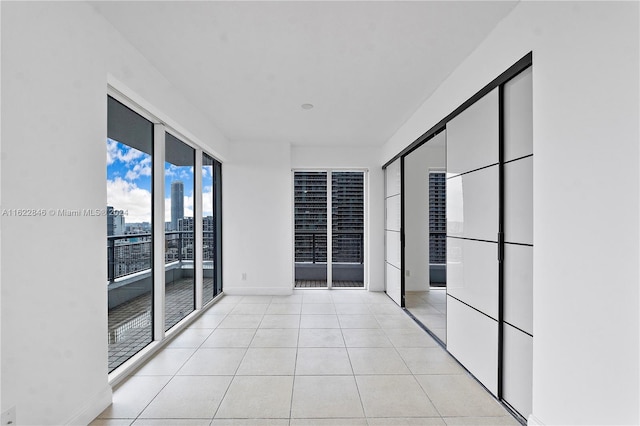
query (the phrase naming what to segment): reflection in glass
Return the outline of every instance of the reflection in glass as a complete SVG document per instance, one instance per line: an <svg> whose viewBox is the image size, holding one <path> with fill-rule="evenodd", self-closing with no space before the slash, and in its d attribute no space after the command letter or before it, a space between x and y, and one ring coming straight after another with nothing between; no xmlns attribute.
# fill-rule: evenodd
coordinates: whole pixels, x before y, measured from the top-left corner
<svg viewBox="0 0 640 426"><path fill-rule="evenodd" d="M327 172L317 172L295 171L294 176L294 204L295 242L294 246L295 256L295 287L327 287Z"/></svg>
<svg viewBox="0 0 640 426"><path fill-rule="evenodd" d="M153 243L152 238L152 164L153 124L115 100L108 97L108 121L106 170L107 174L107 224L108 340L108 367L109 373L153 341L152 288L153 279L152 268Z"/></svg>
<svg viewBox="0 0 640 426"><path fill-rule="evenodd" d="M343 172L333 171L332 176L332 287L364 287L364 172Z"/></svg>
<svg viewBox="0 0 640 426"><path fill-rule="evenodd" d="M165 143L165 234L165 330L169 329L195 309L195 283L194 264L195 254L194 239L195 235L194 226L194 182L195 150L170 134L166 132Z"/></svg>
<svg viewBox="0 0 640 426"><path fill-rule="evenodd" d="M208 155L203 153L202 162L202 198L203 208L202 212L203 222L202 232L203 250L203 305L210 301L221 292L222 281L221 260L221 179L221 164Z"/></svg>

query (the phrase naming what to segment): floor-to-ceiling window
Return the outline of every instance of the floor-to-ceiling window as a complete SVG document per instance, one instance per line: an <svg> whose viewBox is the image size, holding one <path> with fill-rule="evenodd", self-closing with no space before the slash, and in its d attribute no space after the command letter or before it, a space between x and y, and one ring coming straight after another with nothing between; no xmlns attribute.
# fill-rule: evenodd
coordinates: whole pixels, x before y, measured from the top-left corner
<svg viewBox="0 0 640 426"><path fill-rule="evenodd" d="M166 332L195 310L206 304L222 291L222 232L221 163L190 141L177 137L167 125L156 123L152 115L114 95L108 97L107 170L107 204L106 208L107 254L109 373L119 367L152 342L164 340ZM199 291L202 295L201 303L196 297ZM196 218L202 218L202 223L196 222Z"/></svg>
<svg viewBox="0 0 640 426"><path fill-rule="evenodd" d="M167 132L165 138L165 214L165 329L169 329L195 309L195 226L194 212L195 208L195 182L194 178L195 158L195 149Z"/></svg>
<svg viewBox="0 0 640 426"><path fill-rule="evenodd" d="M340 287L363 288L365 281L365 173L361 171L294 171L294 218L295 286L300 288L305 287Z"/></svg>
<svg viewBox="0 0 640 426"><path fill-rule="evenodd" d="M112 98L108 98L107 169L107 214L106 218L108 265L108 331L109 353L108 359L109 371L115 369L153 340L153 326L152 297L153 287L152 264L153 247L152 224L152 196L153 124L138 114Z"/></svg>

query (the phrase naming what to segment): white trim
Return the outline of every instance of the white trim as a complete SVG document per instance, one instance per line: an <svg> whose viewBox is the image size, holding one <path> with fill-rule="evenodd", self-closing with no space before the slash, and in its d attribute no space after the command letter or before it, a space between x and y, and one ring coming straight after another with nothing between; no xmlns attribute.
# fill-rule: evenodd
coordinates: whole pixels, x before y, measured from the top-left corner
<svg viewBox="0 0 640 426"><path fill-rule="evenodd" d="M326 171L327 183L326 197L327 217L326 224L327 248L327 260L326 264L327 272L327 289L331 289L333 286L332 282L333 278L333 258L332 243L333 239L332 202L332 171Z"/></svg>
<svg viewBox="0 0 640 426"><path fill-rule="evenodd" d="M75 411L75 413L63 424L70 425L86 425L90 423L102 413L105 409L111 405L113 396L112 388L108 383L104 388L87 401L82 407Z"/></svg>
<svg viewBox="0 0 640 426"><path fill-rule="evenodd" d="M153 159L153 176L152 194L153 206L152 229L153 255L153 341L162 341L165 336L165 330L164 326L165 320L165 186L164 182L165 152L165 128L163 124L154 124Z"/></svg>
<svg viewBox="0 0 640 426"><path fill-rule="evenodd" d="M194 258L195 256L194 267L195 293L195 310L202 309L203 303L203 289L204 285L203 276L203 240L204 236L203 219L203 198L202 194L203 184L202 174L203 168L203 153L202 149L196 148L195 153L195 162L193 174L194 180L193 208L194 220Z"/></svg>

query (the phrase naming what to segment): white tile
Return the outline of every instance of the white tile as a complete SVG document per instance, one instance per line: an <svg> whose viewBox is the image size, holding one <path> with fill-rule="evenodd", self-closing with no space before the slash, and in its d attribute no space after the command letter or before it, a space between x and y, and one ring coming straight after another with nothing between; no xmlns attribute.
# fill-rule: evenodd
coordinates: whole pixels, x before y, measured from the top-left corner
<svg viewBox="0 0 640 426"><path fill-rule="evenodd" d="M344 329L342 332L346 346L349 347L392 347L391 342L383 331L379 329Z"/></svg>
<svg viewBox="0 0 640 426"><path fill-rule="evenodd" d="M92 421L88 426L129 426L134 422L134 418L124 419L103 419L97 418Z"/></svg>
<svg viewBox="0 0 640 426"><path fill-rule="evenodd" d="M344 347L345 345L342 333L340 329L320 329L311 328L307 329L300 329L298 347L302 348L307 347Z"/></svg>
<svg viewBox="0 0 640 426"><path fill-rule="evenodd" d="M298 329L263 329L261 328L256 331L254 338L251 342L250 347L297 347L298 343Z"/></svg>
<svg viewBox="0 0 640 426"><path fill-rule="evenodd" d="M293 375L296 363L296 348L249 348L246 353L238 369L236 374L246 376L273 375Z"/></svg>
<svg viewBox="0 0 640 426"><path fill-rule="evenodd" d="M273 298L273 296L260 295L247 295L249 296L245 296L240 300L239 304L270 304Z"/></svg>
<svg viewBox="0 0 640 426"><path fill-rule="evenodd" d="M299 294L291 294L293 295L283 296L273 296L271 300L271 305L278 304L301 304L303 300L303 296Z"/></svg>
<svg viewBox="0 0 640 426"><path fill-rule="evenodd" d="M414 374L465 374L465 370L443 349L439 347L431 348L397 348L398 352L410 370Z"/></svg>
<svg viewBox="0 0 640 426"><path fill-rule="evenodd" d="M376 319L375 315L338 315L338 318L341 328L346 329L354 328L358 328L373 329L380 328L380 325Z"/></svg>
<svg viewBox="0 0 640 426"><path fill-rule="evenodd" d="M288 328L295 329L299 328L300 324L300 315L265 315L262 320L259 326L260 329L270 328L273 329L283 329Z"/></svg>
<svg viewBox="0 0 640 426"><path fill-rule="evenodd" d="M212 418L230 383L232 377L226 376L177 376L172 379L140 415L141 418Z"/></svg>
<svg viewBox="0 0 640 426"><path fill-rule="evenodd" d="M438 417L439 415L432 403L412 375L392 375L382 376L378 375L370 376L357 375L356 379L362 402L367 417L398 417L402 416L415 417Z"/></svg>
<svg viewBox="0 0 640 426"><path fill-rule="evenodd" d="M264 314L269 306L269 304L261 303L242 303L242 302L237 305L234 308L229 314L232 315L251 315Z"/></svg>
<svg viewBox="0 0 640 426"><path fill-rule="evenodd" d="M504 86L504 151L505 161L533 154L533 132L532 89L532 67L529 68L507 82Z"/></svg>
<svg viewBox="0 0 640 426"><path fill-rule="evenodd" d="M232 315L230 314L220 323L219 328L258 328L259 325L262 319L263 315Z"/></svg>
<svg viewBox="0 0 640 426"><path fill-rule="evenodd" d="M470 376L465 374L461 375L419 375L415 376L422 387L439 412L443 417L468 416L476 416L480 417L493 416L498 417L508 415L507 411Z"/></svg>
<svg viewBox="0 0 640 426"><path fill-rule="evenodd" d="M339 323L336 314L332 315L301 315L300 328L339 328Z"/></svg>
<svg viewBox="0 0 640 426"><path fill-rule="evenodd" d="M476 241L451 238L447 238L447 292L454 297L492 317L497 320L498 316L498 244L492 242Z"/></svg>
<svg viewBox="0 0 640 426"><path fill-rule="evenodd" d="M139 376L135 375L128 378L115 389L113 393L113 400L111 405L101 413L98 417L102 419L117 418L131 418L131 422L136 418L149 403L162 389L170 380L172 376Z"/></svg>
<svg viewBox="0 0 640 426"><path fill-rule="evenodd" d="M397 352L395 348L348 348L349 357L353 368L354 374L358 375L369 374L385 375L392 374L411 374L404 361Z"/></svg>
<svg viewBox="0 0 640 426"><path fill-rule="evenodd" d="M266 314L272 315L277 314L299 315L301 312L301 303L273 303L267 308Z"/></svg>
<svg viewBox="0 0 640 426"><path fill-rule="evenodd" d="M210 426L289 426L289 419L213 419Z"/></svg>
<svg viewBox="0 0 640 426"><path fill-rule="evenodd" d="M236 347L244 348L248 347L257 331L253 329L236 329L230 328L228 329L217 329L203 342L202 346L203 348L220 347L225 347L229 348Z"/></svg>
<svg viewBox="0 0 640 426"><path fill-rule="evenodd" d="M449 298L447 313L447 350L459 361L493 393L497 393L498 358L498 322L450 297Z"/></svg>
<svg viewBox="0 0 640 426"><path fill-rule="evenodd" d="M363 298L363 303L336 303L335 307L337 314L347 315L360 314L358 315L367 314L372 314L372 313L368 306L364 301L369 299Z"/></svg>
<svg viewBox="0 0 640 426"><path fill-rule="evenodd" d="M202 328L209 329L216 328L223 321L227 314L204 314L188 327L190 328ZM225 306L231 306L230 304Z"/></svg>
<svg viewBox="0 0 640 426"><path fill-rule="evenodd" d="M182 376L191 375L197 376L210 375L234 375L246 351L244 348L199 348L178 372L177 374Z"/></svg>
<svg viewBox="0 0 640 426"><path fill-rule="evenodd" d="M520 426L520 424L513 416L502 416L500 417L445 417L444 420L447 426Z"/></svg>
<svg viewBox="0 0 640 426"><path fill-rule="evenodd" d="M395 347L437 347L438 345L435 340L424 331L420 329L385 329L385 333Z"/></svg>
<svg viewBox="0 0 640 426"><path fill-rule="evenodd" d="M403 313L400 315L376 315L375 317L381 328L386 329L408 329L419 330L420 328L413 319Z"/></svg>
<svg viewBox="0 0 640 426"><path fill-rule="evenodd" d="M331 296L328 292L328 290L312 290L303 294L302 304L325 304L332 303L333 301Z"/></svg>
<svg viewBox="0 0 640 426"><path fill-rule="evenodd" d="M211 418L195 419L181 419L177 418L165 419L152 419L138 418L133 424L133 426L210 426Z"/></svg>
<svg viewBox="0 0 640 426"><path fill-rule="evenodd" d="M405 315L402 309L398 305L394 303L389 302L393 302L391 298L385 295L386 300L384 300L380 303L370 304L369 308L372 313L376 315Z"/></svg>
<svg viewBox="0 0 640 426"><path fill-rule="evenodd" d="M293 376L235 376L214 418L240 418L244 419L263 418L289 418L291 403Z"/></svg>
<svg viewBox="0 0 640 426"><path fill-rule="evenodd" d="M505 192L504 203L504 223L505 241L516 243L533 244L533 156L511 162L504 165L504 188Z"/></svg>
<svg viewBox="0 0 640 426"><path fill-rule="evenodd" d="M189 328L180 332L180 334L171 341L167 347L168 348L196 348L200 346L209 336L214 330L213 329L199 328Z"/></svg>
<svg viewBox="0 0 640 426"><path fill-rule="evenodd" d="M447 123L446 127L447 151L447 172L456 174L463 173L498 162L498 128L499 124L498 115L498 89L496 88L477 101Z"/></svg>
<svg viewBox="0 0 640 426"><path fill-rule="evenodd" d="M532 411L532 404L533 338L505 323L504 330L503 391L503 398L525 418L528 418Z"/></svg>
<svg viewBox="0 0 640 426"><path fill-rule="evenodd" d="M184 364L191 356L195 352L195 348L165 348L159 352L141 368L136 373L136 375L174 375Z"/></svg>
<svg viewBox="0 0 640 426"><path fill-rule="evenodd" d="M447 235L451 237L460 237L491 241L497 241L498 223L498 174L500 168L496 165L459 176L447 179L447 205L446 209L447 215Z"/></svg>
<svg viewBox="0 0 640 426"><path fill-rule="evenodd" d="M367 420L369 426L439 426L446 426L445 421L439 417L406 417L390 418L386 417L382 418L373 418L369 417Z"/></svg>
<svg viewBox="0 0 640 426"><path fill-rule="evenodd" d="M341 418L364 417L363 411L355 381L354 376L296 376L295 380L291 413L291 418Z"/></svg>
<svg viewBox="0 0 640 426"><path fill-rule="evenodd" d="M297 358L295 372L296 376L300 376L305 375L309 376L318 375L348 375L353 373L346 348L299 348Z"/></svg>
<svg viewBox="0 0 640 426"><path fill-rule="evenodd" d="M302 307L301 313L305 315L312 314L336 314L335 308L333 303L305 303Z"/></svg>

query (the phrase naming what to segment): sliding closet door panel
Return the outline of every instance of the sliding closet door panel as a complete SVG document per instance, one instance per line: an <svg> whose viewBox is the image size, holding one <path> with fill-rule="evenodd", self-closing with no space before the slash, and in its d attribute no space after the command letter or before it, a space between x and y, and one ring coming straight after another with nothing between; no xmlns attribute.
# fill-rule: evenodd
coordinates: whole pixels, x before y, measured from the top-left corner
<svg viewBox="0 0 640 426"><path fill-rule="evenodd" d="M401 270L392 265L388 263L386 265L386 284L387 286L386 291L387 295L399 305L401 304L401 300L402 296L401 291Z"/></svg>
<svg viewBox="0 0 640 426"><path fill-rule="evenodd" d="M386 230L400 231L401 223L401 217L400 194L386 198L385 203L386 212L385 227Z"/></svg>
<svg viewBox="0 0 640 426"><path fill-rule="evenodd" d="M533 294L533 247L513 244L505 244L505 259L509 259L504 265L504 321L517 327L525 331L530 334L533 334L533 308L532 304Z"/></svg>
<svg viewBox="0 0 640 426"><path fill-rule="evenodd" d="M497 391L498 351L498 323L494 320L449 296L447 296L447 350L454 356L486 387L495 395Z"/></svg>
<svg viewBox="0 0 640 426"><path fill-rule="evenodd" d="M447 236L477 239L497 242L499 195L498 189L499 169L497 165L447 179Z"/></svg>
<svg viewBox="0 0 640 426"><path fill-rule="evenodd" d="M397 159L385 169L385 272L385 288L386 292L398 305L402 306L401 258L401 181L401 160Z"/></svg>
<svg viewBox="0 0 640 426"><path fill-rule="evenodd" d="M505 241L523 244L533 244L533 156L524 158L504 164L505 212L504 225L505 237Z"/></svg>
<svg viewBox="0 0 640 426"><path fill-rule="evenodd" d="M390 164L385 170L385 192L387 198L394 195L399 195L401 191L401 183L400 164L400 160L398 159Z"/></svg>
<svg viewBox="0 0 640 426"><path fill-rule="evenodd" d="M504 136L505 142L504 153L505 161L509 161L517 158L533 154L532 107L532 68L530 67L505 84L504 89Z"/></svg>
<svg viewBox="0 0 640 426"><path fill-rule="evenodd" d="M496 261L497 257L497 243L493 243L453 238L447 238L447 273L448 279L447 286L448 294L481 311L497 321L498 317L498 265Z"/></svg>
<svg viewBox="0 0 640 426"><path fill-rule="evenodd" d="M468 172L489 165L498 163L498 142L499 136L498 115L499 111L498 104L498 89L496 88L447 123L447 172L451 174L458 174Z"/></svg>
<svg viewBox="0 0 640 426"><path fill-rule="evenodd" d="M532 411L532 363L533 341L532 337L506 324L504 328L503 342L504 346L503 381L503 398L521 414L526 419Z"/></svg>
<svg viewBox="0 0 640 426"><path fill-rule="evenodd" d="M395 231L389 231L385 231L385 235L387 246L387 252L386 262L391 265L398 269L401 269L401 252L399 232Z"/></svg>

